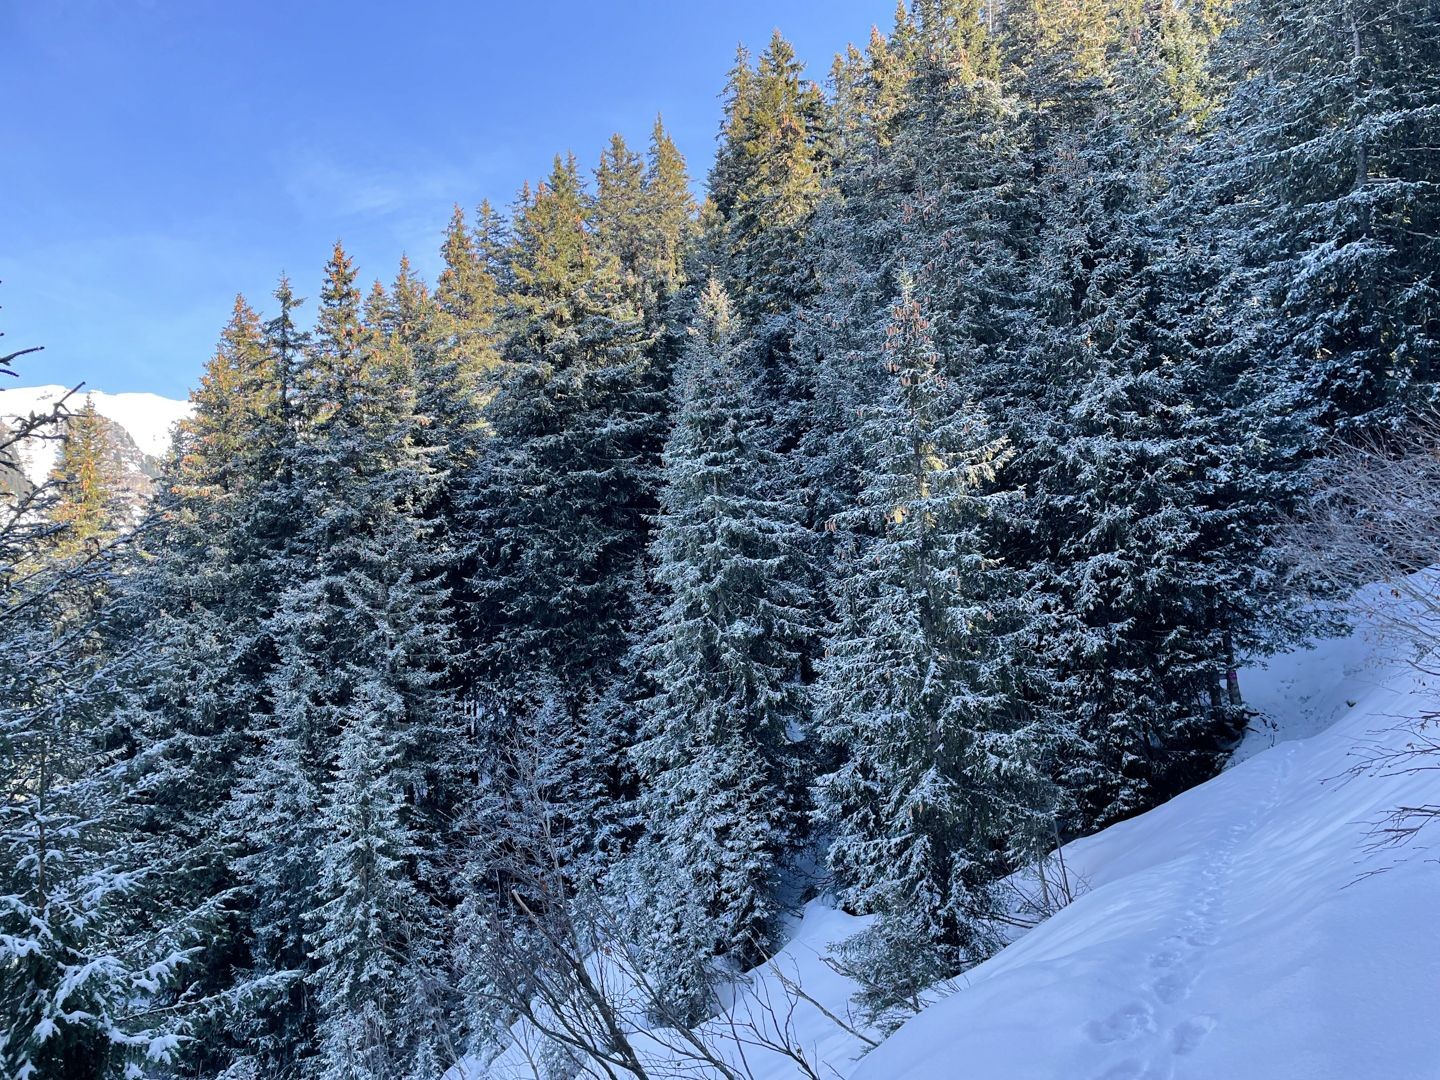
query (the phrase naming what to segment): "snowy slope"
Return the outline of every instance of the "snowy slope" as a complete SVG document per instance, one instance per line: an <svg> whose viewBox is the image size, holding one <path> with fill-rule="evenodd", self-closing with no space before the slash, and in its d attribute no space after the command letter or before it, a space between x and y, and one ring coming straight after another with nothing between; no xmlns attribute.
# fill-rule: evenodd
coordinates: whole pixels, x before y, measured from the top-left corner
<svg viewBox="0 0 1440 1080"><path fill-rule="evenodd" d="M1367 619L1354 637L1276 659L1263 671L1247 673L1250 700L1270 715L1224 774L1145 815L1068 846L1068 864L1090 884L1089 893L963 979L963 988L909 1022L853 1071L853 1080L1217 1080L1433 1080L1440 1077L1440 1030L1434 1018L1434 991L1440 983L1440 939L1433 924L1440 870L1422 845L1440 843L1440 825L1407 848L1367 854L1368 826L1395 806L1440 802L1440 774L1347 776L1361 744L1397 749L1408 740L1402 720L1436 706L1438 698Z"/></svg>
<svg viewBox="0 0 1440 1080"><path fill-rule="evenodd" d="M1374 854L1366 851L1369 825L1400 804L1440 803L1440 773L1348 776L1360 746L1399 748L1408 741L1404 720L1440 703L1374 621L1361 615L1355 635L1281 657L1242 676L1249 702L1264 713L1226 773L1157 809L1066 847L1067 865L1087 886L1075 902L957 982L958 986L868 1054L854 1036L802 1002L796 1028L821 1076L859 1080L1440 1080L1440 1026L1434 1022L1434 993L1440 982L1440 937L1434 926L1440 867L1424 846L1440 843L1440 822L1410 846ZM845 1017L850 986L820 960L829 944L857 931L864 923L814 903L778 963L831 1011ZM515 1048L487 1069L475 1060L451 1071L450 1079L535 1077L525 1055ZM752 1050L746 1057L755 1080L788 1080L805 1074L778 1054ZM1384 589L1363 593L1361 610L1389 600ZM653 1077L712 1075L692 1068L672 1072L661 1066Z"/></svg>
<svg viewBox="0 0 1440 1080"><path fill-rule="evenodd" d="M83 391L68 398L67 407L71 412L82 410L87 400L93 402L98 413L119 425L131 438L141 453L154 460L162 457L170 445L172 429L178 421L190 415L193 407L188 401L179 401L148 393L127 393L111 394L100 391ZM0 422L48 410L68 392L68 388L56 385L0 388ZM27 476L31 483L40 484L48 475L58 452L58 441L33 439L25 442L18 449Z"/></svg>

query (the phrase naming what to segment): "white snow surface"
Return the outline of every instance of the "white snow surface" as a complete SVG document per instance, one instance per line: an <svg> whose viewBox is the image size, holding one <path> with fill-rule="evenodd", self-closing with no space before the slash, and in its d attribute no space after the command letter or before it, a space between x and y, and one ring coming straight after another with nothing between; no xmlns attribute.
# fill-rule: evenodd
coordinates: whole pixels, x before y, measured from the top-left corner
<svg viewBox="0 0 1440 1080"><path fill-rule="evenodd" d="M143 454L156 458L162 457L170 446L174 425L194 412L192 403L141 392L111 393L83 389L68 399L65 406L71 413L80 411L89 399L99 414L115 422L129 434ZM48 411L69 392L70 388L58 385L15 387L0 385L0 422ZM52 439L28 439L17 448L28 479L38 485L48 476L58 452L59 442Z"/></svg>
<svg viewBox="0 0 1440 1080"><path fill-rule="evenodd" d="M1408 719L1440 707L1440 697L1364 611L1387 601L1386 590L1374 586L1360 594L1355 634L1281 657L1242 675L1242 687L1270 724L1256 726L1225 773L1142 816L1067 846L1067 863L1090 887L1079 899L961 980L961 989L911 1020L853 1070L852 1080L1289 1080L1435 1080L1440 1077L1440 1034L1433 997L1440 980L1440 937L1433 926L1440 871L1428 847L1440 841L1440 823L1404 847L1371 852L1372 827L1396 806L1440 803L1440 772L1350 774L1366 748L1401 750L1411 739Z"/></svg>
<svg viewBox="0 0 1440 1080"><path fill-rule="evenodd" d="M861 1043L807 1004L797 1012L797 1030L827 1078L870 1080L1440 1080L1440 1034L1434 994L1440 984L1440 937L1434 926L1440 871L1431 848L1440 841L1440 821L1403 847L1372 850L1373 826L1396 806L1440 803L1440 771L1354 770L1366 749L1402 750L1412 738L1413 718L1440 706L1440 695L1385 637L1383 622L1363 613L1391 600L1388 590L1373 587L1360 593L1354 634L1283 656L1242 674L1242 690L1263 715L1222 775L1137 818L1066 846L1066 863L1085 888L1073 903L958 980L948 992L863 1057ZM831 1011L844 1016L852 988L819 959L829 943L853 933L864 923L814 902L777 962ZM452 1070L449 1079L535 1077L513 1052L484 1068L473 1059ZM787 1080L804 1074L777 1054L747 1054L755 1080Z"/></svg>

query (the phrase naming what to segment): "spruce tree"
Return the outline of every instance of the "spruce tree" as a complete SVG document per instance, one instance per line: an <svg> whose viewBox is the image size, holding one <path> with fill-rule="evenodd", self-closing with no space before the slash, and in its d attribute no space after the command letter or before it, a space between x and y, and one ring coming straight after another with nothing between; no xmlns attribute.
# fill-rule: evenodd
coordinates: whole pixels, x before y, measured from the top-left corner
<svg viewBox="0 0 1440 1080"><path fill-rule="evenodd" d="M641 231L643 256L648 277L655 282L658 294L663 297L672 294L682 285L687 244L696 209L685 161L663 124L661 118L657 116L651 135L643 181Z"/></svg>
<svg viewBox="0 0 1440 1080"><path fill-rule="evenodd" d="M1258 583L1274 572L1262 543L1234 542L1241 520L1255 530L1280 511L1234 480L1247 464L1231 433L1240 416L1206 392L1206 375L1189 331L1167 205L1174 161L1202 118L1206 102L1195 68L1204 33L1186 13L1139 5L1129 10L1022 11L1033 37L1020 36L1029 112L1036 230L1024 286L1030 316L1013 339L1015 361L1003 400L1019 454L1014 469L1028 493L1011 540L1045 619L1042 654L1055 679L1051 707L1077 721L1087 749L1060 766L1079 808L1075 824L1084 830L1145 809L1213 772L1244 721L1237 701L1221 693L1221 682L1235 665L1235 640L1256 641L1252 626L1289 621L1282 595L1238 595L1238 582Z"/></svg>
<svg viewBox="0 0 1440 1080"><path fill-rule="evenodd" d="M945 369L930 321L906 284L894 309L880 363L888 380L883 396L864 409L859 423L867 450L865 484L856 507L837 518L843 534L832 589L835 614L816 692L820 733L843 755L839 766L818 781L819 816L832 837L828 859L847 904L882 915L881 925L842 952L868 987L866 1004L878 1015L919 992L926 982L984 958L998 944L993 918L1000 910L992 886L1000 875L1041 848L1054 798L1044 775L1045 756L1054 735L1025 708L1026 639L1016 576L994 556L991 517L1008 496L994 488L995 475L1011 453Z"/></svg>
<svg viewBox="0 0 1440 1080"><path fill-rule="evenodd" d="M1248 1L1235 6L1233 29L1221 39L1217 67L1233 84L1204 152L1198 187L1211 216L1207 228L1227 237L1225 291L1245 312L1232 343L1221 343L1213 355L1228 368L1220 378L1255 380L1244 370L1247 358L1264 355L1268 381L1282 380L1275 407L1285 407L1285 382L1294 387L1289 407L1311 412L1322 429L1355 432L1398 423L1406 405L1428 397L1436 376L1439 299L1431 270L1440 256L1440 202L1435 151L1440 81L1432 56L1440 40L1440 13L1427 3Z"/></svg>
<svg viewBox="0 0 1440 1080"><path fill-rule="evenodd" d="M404 263L392 290L394 311L387 313L389 347L408 350L414 361L418 383L417 412L424 422L416 431L417 444L428 448L438 481L428 500L426 514L433 527L432 542L446 554L445 580L460 659L449 678L456 687L472 675L470 660L478 644L471 612L474 605L473 580L477 572L476 552L467 513L468 493L490 435L484 408L496 389L500 360L500 251L499 222L487 204L482 207L474 231L456 206L441 247L444 264L432 299Z"/></svg>
<svg viewBox="0 0 1440 1080"><path fill-rule="evenodd" d="M824 522L852 504L859 491L863 449L858 442L856 408L872 399L884 384L877 366L867 360L883 340L887 309L893 298L895 268L904 255L913 222L910 209L917 191L916 162L891 146L897 134L897 115L910 99L914 57L903 48L914 27L902 7L892 40L874 32L866 55L855 55L841 72L837 119L846 152L837 160L831 188L817 210L814 229L820 289L805 309L799 325L797 352L809 366L813 398L800 456L817 521Z"/></svg>
<svg viewBox="0 0 1440 1080"><path fill-rule="evenodd" d="M851 505L859 490L863 451L854 412L881 392L884 380L871 358L883 347L899 271L919 266L927 307L945 316L936 330L945 335L943 354L966 362L957 376L978 382L988 403L1009 392L1009 345L1025 324L1022 266L1035 222L1024 189L1026 170L1014 96L1001 84L997 54L974 5L928 5L919 20L899 11L891 38L873 37L856 92L862 101L856 151L837 167L834 190L818 218L823 290L805 311L802 355L814 366L813 424L804 453L820 522Z"/></svg>
<svg viewBox="0 0 1440 1080"><path fill-rule="evenodd" d="M728 86L724 138L710 181L710 196L727 227L725 239L728 277L738 291L735 307L748 325L757 326L772 316L782 315L810 283L804 244L810 220L821 195L825 166L826 110L819 88L806 78L792 46L777 31L753 68L742 49Z"/></svg>
<svg viewBox="0 0 1440 1080"><path fill-rule="evenodd" d="M635 574L645 541L645 517L653 503L654 463L658 446L659 409L646 379L645 339L638 311L625 298L617 262L598 244L588 225L590 208L573 159L557 159L549 181L520 209L515 225L514 277L500 386L486 413L494 434L468 495L480 556L478 617L487 640L479 647L483 669L500 682L520 682L546 671L580 692L611 671L625 651Z"/></svg>
<svg viewBox="0 0 1440 1080"><path fill-rule="evenodd" d="M582 186L575 160L557 158L549 180L532 193L527 187L516 210L501 320L504 330L495 393L485 405L490 436L467 490L465 523L475 561L466 634L474 643L471 710L474 738L472 807L463 816L465 879L477 885L457 956L485 955L490 897L517 854L502 842L514 824L488 810L541 799L566 837L560 847L567 881L593 883L633 832L619 824L633 795L633 775L625 754L636 722L625 683L655 487L663 412L654 345L658 328L637 306L615 256L595 233L593 202ZM547 779L543 796L533 796L519 763L541 762Z"/></svg>
<svg viewBox="0 0 1440 1080"><path fill-rule="evenodd" d="M440 998L436 951L439 917L434 876L441 796L449 782L447 707L435 684L449 649L444 593L423 512L434 483L427 450L417 444L415 367L395 325L382 330L364 321L349 259L338 245L329 265L314 340L296 341L287 296L269 342L287 388L277 413L282 421L273 474L261 488L245 530L258 541L283 513L291 526L262 557L277 577L259 634L273 652L251 704L243 764L224 816L242 846L233 860L244 892L253 898L249 919L254 960L237 1027L253 1067L281 1075L421 1075L436 1068ZM391 319L391 299L380 289L368 309L378 323Z"/></svg>
<svg viewBox="0 0 1440 1080"><path fill-rule="evenodd" d="M265 682L276 658L266 625L279 591L281 552L297 522L279 513L279 467L289 434L283 398L291 363L243 298L239 299L193 396L194 414L181 423L158 484L154 522L138 540L146 555L126 578L116 605L125 620L117 633L122 640L142 642L148 661L128 674L121 715L141 747L136 757L147 793L145 857L168 887L160 902L179 916L204 920L205 946L188 966L182 1014L195 1037L184 1046L186 1068L219 1071L258 1036L253 1019L285 992L257 952L253 911L264 899L245 888L246 876L235 861L245 855L229 805L246 772L252 734L269 708ZM281 283L281 324L294 334L288 285Z"/></svg>
<svg viewBox="0 0 1440 1080"><path fill-rule="evenodd" d="M439 834L434 801L448 779L446 705L434 689L436 673L445 663L448 636L444 600L421 511L433 483L430 461L415 441L417 392L413 362L405 351L389 348L361 318L353 267L338 245L327 268L313 346L297 389L297 407L304 423L295 458L309 527L303 539L314 561L312 571L288 590L277 612L284 643L277 681L288 693L276 703L281 728L305 732L321 744L323 774L310 778L321 802L313 819L295 824L318 832L318 880L307 914L307 940L318 967L309 974L318 1010L317 1050L323 1076L420 1076L437 1065L437 1023L443 1011L436 951L440 918L432 894L422 884L433 870Z"/></svg>
<svg viewBox="0 0 1440 1080"><path fill-rule="evenodd" d="M601 156L595 175L596 182L593 212L594 241L615 263L625 290L637 307L645 305L644 288L649 277L645 247L645 219L648 208L645 204L645 165L642 157L630 150L622 136L616 133Z"/></svg>
<svg viewBox="0 0 1440 1080"><path fill-rule="evenodd" d="M58 558L69 558L96 548L115 537L131 510L125 504L122 477L108 420L97 413L93 400L87 398L81 410L66 417L64 437L51 481L55 485L57 497L49 516L56 527L54 556Z"/></svg>
<svg viewBox="0 0 1440 1080"><path fill-rule="evenodd" d="M113 633L114 597L126 560L119 533L128 522L119 498L107 426L89 403L67 421L54 485L0 494L0 786L7 793L0 810L0 1067L7 1076L96 1078L129 1075L147 1061L167 1067L174 1062L177 1024L150 1008L172 986L188 958L188 928L152 911L165 886L151 878L142 851L144 794L131 767L135 745L119 716L118 686L138 659ZM24 423L25 438L58 435L59 411Z"/></svg>
<svg viewBox="0 0 1440 1080"><path fill-rule="evenodd" d="M801 665L811 626L811 598L795 586L806 540L798 502L786 499L775 431L768 422L754 356L742 347L729 299L713 279L703 294L678 378L675 425L668 439L655 545L656 577L663 590L663 608L645 653L656 688L636 752L642 783L642 814L647 830L635 863L641 881L646 954L678 1008L693 1014L707 1006L713 957L724 956L743 969L770 952L779 913L782 866L803 836L803 738L807 712Z"/></svg>
<svg viewBox="0 0 1440 1080"><path fill-rule="evenodd" d="M766 378L765 388L783 431L782 450L791 450L809 422L809 402L814 393L806 369L793 360L799 308L815 291L814 251L810 239L828 168L828 109L819 88L806 77L791 45L777 32L752 68L749 55L742 49L729 79L722 141L709 180L709 197L714 216L702 256L732 297L744 336L760 358Z"/></svg>
<svg viewBox="0 0 1440 1080"><path fill-rule="evenodd" d="M504 219L487 206L451 217L433 293L407 264L363 303L343 249L331 256L315 335L296 326L297 298L282 280L269 323L239 299L164 468L150 521L121 495L106 422L88 405L71 418L53 484L32 493L0 442L0 898L0 1072L88 1077L129 1071L296 1080L440 1075L459 1036L482 1043L514 1022L494 1001L493 960L526 956L536 930L629 914L632 947L676 1010L694 1020L717 1004L716 980L769 955L807 843L821 844L843 904L879 917L837 954L880 1021L1000 944L998 881L1055 840L1138 812L1214 771L1244 719L1237 664L1327 628L1276 542L1332 442L1400 425L1436 380L1440 13L1430 1L917 0L882 34L836 58L828 101L778 33L755 63L743 50L727 83L721 144L698 212L679 151L658 118L643 156L615 135L587 187L568 157ZM541 882L525 920L514 918L512 886Z"/></svg>

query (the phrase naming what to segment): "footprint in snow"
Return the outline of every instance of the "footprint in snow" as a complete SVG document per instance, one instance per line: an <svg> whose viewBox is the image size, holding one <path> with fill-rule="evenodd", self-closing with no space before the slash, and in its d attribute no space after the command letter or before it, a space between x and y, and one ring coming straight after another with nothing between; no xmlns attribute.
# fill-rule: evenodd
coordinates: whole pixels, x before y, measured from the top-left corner
<svg viewBox="0 0 1440 1080"><path fill-rule="evenodd" d="M1168 1005L1177 1003L1189 995L1194 976L1189 972L1177 969L1169 971L1151 984L1152 991L1160 1002Z"/></svg>
<svg viewBox="0 0 1440 1080"><path fill-rule="evenodd" d="M1133 1039L1140 1035L1154 1031L1155 1025L1153 1011L1150 1006L1142 1002L1134 1002L1121 1008L1103 1020L1090 1022L1085 1025L1086 1034L1096 1043L1112 1043Z"/></svg>
<svg viewBox="0 0 1440 1080"><path fill-rule="evenodd" d="M1143 1065L1139 1060L1131 1059L1119 1063L1096 1077L1096 1080L1141 1080Z"/></svg>
<svg viewBox="0 0 1440 1080"><path fill-rule="evenodd" d="M1209 1015L1196 1015L1177 1024L1171 1033L1171 1049L1174 1054L1183 1056L1193 1053L1216 1026L1216 1019Z"/></svg>
<svg viewBox="0 0 1440 1080"><path fill-rule="evenodd" d="M1179 965L1183 959L1183 954L1177 949L1170 948L1153 954L1149 958L1149 966L1156 969L1167 969ZM1180 941L1175 936L1167 940Z"/></svg>
<svg viewBox="0 0 1440 1080"><path fill-rule="evenodd" d="M1170 1080L1173 1076L1173 1067L1167 1062L1147 1063L1137 1059L1126 1059L1098 1075L1094 1080Z"/></svg>

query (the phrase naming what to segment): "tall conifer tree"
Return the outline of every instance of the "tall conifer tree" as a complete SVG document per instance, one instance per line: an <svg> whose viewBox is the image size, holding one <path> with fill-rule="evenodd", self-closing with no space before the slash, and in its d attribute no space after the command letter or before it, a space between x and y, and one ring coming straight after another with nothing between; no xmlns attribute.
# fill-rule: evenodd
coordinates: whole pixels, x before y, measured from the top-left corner
<svg viewBox="0 0 1440 1080"><path fill-rule="evenodd" d="M828 858L849 904L882 914L882 924L848 949L876 1012L918 993L927 982L982 958L997 945L991 920L999 909L991 888L1000 874L1039 850L1054 802L1043 768L1053 735L1025 708L1026 641L1017 578L992 555L993 531L987 520L1005 496L992 492L995 473L1010 453L945 369L930 322L906 285L895 308L880 362L888 382L882 397L864 409L860 423L867 449L866 481L856 508L838 517L844 536L833 588L835 617L817 691L821 732L843 755L840 766L819 781L820 815L834 836Z"/></svg>
<svg viewBox="0 0 1440 1080"><path fill-rule="evenodd" d="M769 953L778 916L781 867L803 835L802 739L807 716L801 666L812 617L809 595L795 587L805 539L798 502L786 499L775 433L767 421L756 362L738 339L735 317L722 287L712 279L702 295L689 347L678 374L676 420L665 449L665 481L655 542L656 576L664 591L660 621L645 652L657 689L637 752L642 780L642 812L648 828L635 864L643 882L641 906L650 936L648 954L680 1008L697 1012L707 1005L713 956L727 955L742 969Z"/></svg>
<svg viewBox="0 0 1440 1080"><path fill-rule="evenodd" d="M123 565L117 534L128 523L118 495L109 428L90 403L68 419L54 488L0 495L0 692L0 879L0 1070L8 1076L97 1078L132 1074L147 1061L167 1067L175 1061L174 1018L150 1013L149 1001L173 984L188 955L185 929L154 910L157 891L143 855L143 796L128 765L133 751L116 688L137 657L113 634L113 598ZM35 417L23 427L34 437L54 436L57 417Z"/></svg>
<svg viewBox="0 0 1440 1080"><path fill-rule="evenodd" d="M1281 0L1249 0L1235 7L1233 28L1221 41L1217 66L1234 85L1216 119L1197 187L1210 211L1206 229L1225 239L1225 303L1253 306L1213 354L1225 367L1221 379L1256 381L1244 366L1253 355L1266 356L1264 379L1280 383L1272 407L1308 410L1323 428L1349 432L1396 424L1408 403L1428 397L1437 375L1440 299L1431 270L1440 256L1440 169L1434 149L1440 124L1440 74L1431 59L1440 43L1440 15L1431 4L1336 0L1318 4Z"/></svg>
<svg viewBox="0 0 1440 1080"><path fill-rule="evenodd" d="M481 649L490 672L513 683L548 671L579 692L609 672L624 652L635 573L645 540L645 516L652 505L659 413L647 384L643 329L638 312L624 295L617 261L597 243L588 224L590 208L573 159L557 159L550 180L518 210L513 268L515 280L500 390L486 411L495 436L469 495L482 555L480 607L490 642Z"/></svg>

